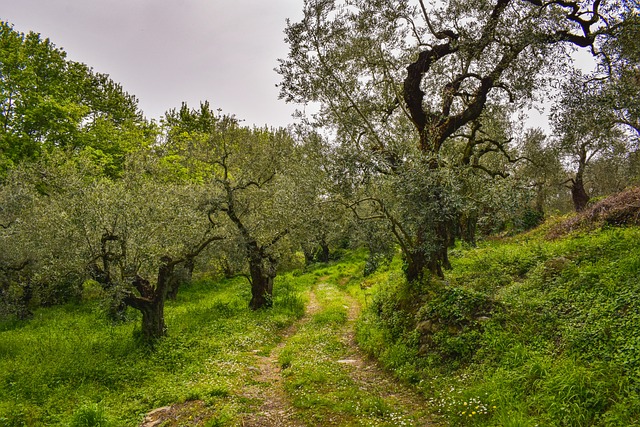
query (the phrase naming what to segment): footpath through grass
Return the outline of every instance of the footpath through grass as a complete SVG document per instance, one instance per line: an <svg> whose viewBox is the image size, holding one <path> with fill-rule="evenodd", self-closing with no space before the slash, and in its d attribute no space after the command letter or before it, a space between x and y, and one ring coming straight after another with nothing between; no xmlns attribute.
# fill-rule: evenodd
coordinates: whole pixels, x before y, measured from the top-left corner
<svg viewBox="0 0 640 427"><path fill-rule="evenodd" d="M431 425L424 413L425 400L400 384L390 375L381 371L372 361L365 358L355 345L353 329L360 304L365 299L360 287L362 264L341 264L315 272L317 283L311 294L313 299L310 317L288 341L278 356L284 379L284 386L303 426L421 426Z"/></svg>
<svg viewBox="0 0 640 427"><path fill-rule="evenodd" d="M166 407L151 418L165 427L174 426L395 426L426 425L420 410L424 401L378 370L355 349L352 328L360 303L364 301L360 286L364 256L355 255L331 266L321 266L313 272L282 275L276 282L273 309L254 312L248 309L249 287L244 278L215 282L203 280L182 288L177 301L168 303L165 315L170 334L152 350L139 345L134 338L139 319L134 317L130 322L114 326L109 323L97 301L38 310L32 320L0 323L0 427L32 426L140 426L151 410ZM279 423L282 414L286 414L286 424ZM310 313L305 315L305 302Z"/></svg>

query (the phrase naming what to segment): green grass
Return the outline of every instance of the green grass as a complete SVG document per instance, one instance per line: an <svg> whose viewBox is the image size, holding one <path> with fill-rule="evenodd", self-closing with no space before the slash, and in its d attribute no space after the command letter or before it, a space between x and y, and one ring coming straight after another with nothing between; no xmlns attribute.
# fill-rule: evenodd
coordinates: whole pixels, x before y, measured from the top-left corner
<svg viewBox="0 0 640 427"><path fill-rule="evenodd" d="M349 356L349 348L345 340L344 332L348 317L347 310L353 298L365 299L360 287L364 258L314 272L319 282L314 289L320 308L286 344L279 356L279 362L283 370L285 387L300 418L311 425L326 426L332 425L343 426L415 426L415 420L395 398L381 397L380 393L366 388L348 372L352 368L339 361Z"/></svg>
<svg viewBox="0 0 640 427"><path fill-rule="evenodd" d="M115 326L108 323L97 302L40 309L30 321L0 323L0 426L70 425L75 426L137 426L146 412L157 407L199 399L206 403L213 424L216 419L234 420L237 414L250 409L252 404L240 395L241 386L249 381L247 368L254 360L253 350L267 351L277 343L280 331L301 316L305 308L300 294L316 279L308 274L295 277L289 274L276 280L273 310L252 312L247 307L249 287L244 278L218 282L200 281L181 289L177 302L169 302L166 309L166 320L170 334L152 350L138 344L133 336L140 319L131 311L131 322Z"/></svg>
<svg viewBox="0 0 640 427"><path fill-rule="evenodd" d="M640 228L611 228L547 242L540 230L505 240L489 240L476 249L458 247L451 251L452 269L445 280L408 285L403 279L400 257L381 265L375 273L363 278L365 253L347 253L342 261L277 277L273 310L249 311L249 287L244 278L221 281L202 280L182 288L177 301L168 303L165 315L170 334L152 349L140 345L135 338L140 319L133 311L129 323L111 325L98 301L36 310L33 320L0 322L0 426L137 426L148 411L161 406L181 404L186 425L240 426L243 415L257 410L262 402L246 396L245 388L256 385L255 372L256 357L268 356L277 345L284 387L299 419L308 425L375 426L420 425L406 403L384 392L382 385L362 383L343 359L353 354L344 334L350 324L347 307L355 300L365 309L355 328L359 345L403 381L415 385L428 402L426 409L440 416L444 425L460 426L640 426L640 260ZM282 332L302 317L312 288L318 308L283 344Z"/></svg>
<svg viewBox="0 0 640 427"><path fill-rule="evenodd" d="M508 240L483 242L479 249L456 249L452 251L453 271L447 273L447 282L434 281L413 287L406 284L398 270L392 269L373 275L373 303L357 325L360 345L404 380L415 383L431 401L432 409L441 414L447 424L457 426L640 426L640 228L611 228L572 236L554 242L542 239L543 232L535 232Z"/></svg>

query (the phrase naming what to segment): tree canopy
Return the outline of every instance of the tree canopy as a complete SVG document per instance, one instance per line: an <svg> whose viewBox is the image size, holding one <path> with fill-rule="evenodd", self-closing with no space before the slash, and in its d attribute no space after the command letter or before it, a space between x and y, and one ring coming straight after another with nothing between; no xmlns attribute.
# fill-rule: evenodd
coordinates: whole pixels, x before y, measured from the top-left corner
<svg viewBox="0 0 640 427"><path fill-rule="evenodd" d="M107 173L115 174L122 168L125 154L148 143L150 135L135 97L125 92L121 85L110 79L108 75L96 72L84 64L68 60L65 52L50 41L33 32L27 34L19 33L8 23L0 21L0 174L4 174L7 168L24 160L35 160L44 151L60 148L72 151L88 150L94 157L102 162Z"/></svg>
<svg viewBox="0 0 640 427"><path fill-rule="evenodd" d="M280 60L281 97L290 102L318 102L320 109L313 119L314 124L331 130L344 151L361 164L360 174L371 173L393 179L397 186L384 194L404 194L400 199L379 198L369 207L377 212L371 217L387 219L409 263L408 278L419 278L425 268L440 276L447 265L446 248L454 234L462 202L455 200L464 184L446 179L452 175L458 181L466 175L455 169L465 167L488 174L492 178L509 175L509 164L518 160L510 148L513 114L531 105L571 65L567 55L575 48L588 48L597 55L609 41L625 31L634 3L622 1L603 4L598 0L585 2L521 0L475 1L456 1L428 4L422 1L309 1L304 3L304 18L299 22L289 22L286 31L290 49L288 57ZM408 218L403 209L414 214L413 225L401 224ZM423 204L415 207L410 200L419 200Z"/></svg>

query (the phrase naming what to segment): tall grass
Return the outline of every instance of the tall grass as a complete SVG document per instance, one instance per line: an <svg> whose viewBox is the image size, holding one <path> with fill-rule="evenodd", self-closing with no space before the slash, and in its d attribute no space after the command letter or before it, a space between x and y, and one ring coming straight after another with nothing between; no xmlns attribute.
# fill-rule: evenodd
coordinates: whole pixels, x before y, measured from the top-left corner
<svg viewBox="0 0 640 427"><path fill-rule="evenodd" d="M301 294L314 278L310 275L301 275L294 280L290 274L276 280L273 310L252 312L248 309L249 287L244 278L212 282L205 279L182 288L177 301L168 303L166 310L168 336L153 349L139 345L134 336L139 320L132 311L131 321L120 325L110 324L97 302L40 309L31 320L0 322L0 426L72 425L77 426L134 426L139 424L144 414L155 407L193 400L204 400L212 414L223 408L230 418L247 409L247 403L239 394L255 349L273 346L277 341L279 332L303 314L304 304Z"/></svg>

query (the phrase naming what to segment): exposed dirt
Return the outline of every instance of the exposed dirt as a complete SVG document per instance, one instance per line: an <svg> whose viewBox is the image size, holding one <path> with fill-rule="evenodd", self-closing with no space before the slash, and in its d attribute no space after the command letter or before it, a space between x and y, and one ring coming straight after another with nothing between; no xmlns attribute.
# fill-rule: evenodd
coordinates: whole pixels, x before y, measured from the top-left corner
<svg viewBox="0 0 640 427"><path fill-rule="evenodd" d="M549 239L557 239L570 233L577 230L591 230L606 225L613 226L640 225L640 187L634 187L613 195L606 198L596 203L582 212L560 223L548 231L546 237Z"/></svg>
<svg viewBox="0 0 640 427"><path fill-rule="evenodd" d="M290 338L321 308L313 289L309 294L309 302L303 317L285 330L279 343L266 355L261 355L259 350L255 350L255 364L248 369L253 373L253 382L243 390L242 396L250 401L259 402L259 406L243 416L239 425L243 427L302 427L307 425L298 417L284 389L278 357ZM356 344L354 326L360 312L360 306L354 298L346 295L348 302L348 320L343 330L341 338L348 350L342 359L337 361L345 366L352 379L359 384L361 389L378 396L395 401L417 418L420 426L434 426L424 411L424 399L408 387L402 384L381 368L361 351ZM200 400L156 409L147 414L145 421L140 427L199 425L211 414ZM319 287L325 285L320 277Z"/></svg>
<svg viewBox="0 0 640 427"><path fill-rule="evenodd" d="M377 362L363 353L357 345L355 337L355 323L361 313L361 307L355 299L346 294L349 303L348 316L348 322L343 334L343 341L349 349L347 356L342 360L337 361L349 367L348 371L351 378L360 385L361 389L365 390L371 394L397 401L399 405L412 413L417 419L420 426L436 426L437 424L430 420L425 410L425 399L412 389L401 382L379 366Z"/></svg>
<svg viewBox="0 0 640 427"><path fill-rule="evenodd" d="M211 410L206 407L202 401L191 401L181 404L176 404L171 406L167 406L155 409L147 414L143 422L140 427L162 427L191 425L193 426L200 425L212 415Z"/></svg>
<svg viewBox="0 0 640 427"><path fill-rule="evenodd" d="M294 335L300 326L308 321L313 314L317 313L320 308L315 294L312 290L309 295L309 301L304 316L285 331L279 344L273 348L268 356L260 356L256 354L257 361L256 365L257 369L254 379L257 384L246 389L244 395L249 398L263 401L262 405L254 412L243 417L241 425L245 427L294 427L305 426L301 422L295 419L295 412L284 390L281 372L281 367L278 362L279 355L290 337Z"/></svg>

